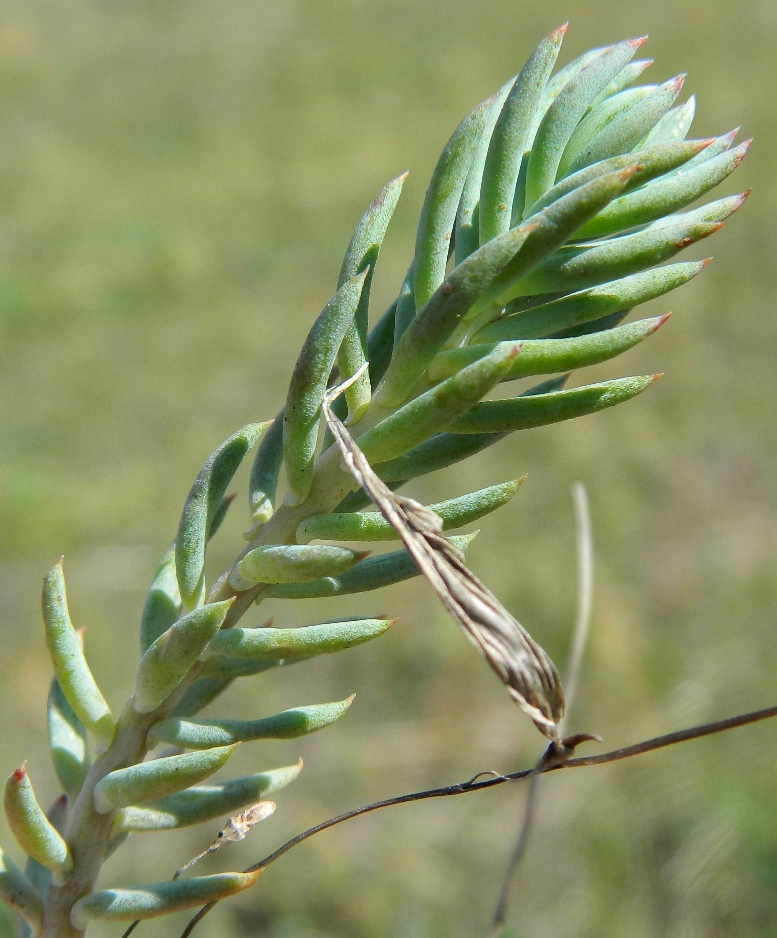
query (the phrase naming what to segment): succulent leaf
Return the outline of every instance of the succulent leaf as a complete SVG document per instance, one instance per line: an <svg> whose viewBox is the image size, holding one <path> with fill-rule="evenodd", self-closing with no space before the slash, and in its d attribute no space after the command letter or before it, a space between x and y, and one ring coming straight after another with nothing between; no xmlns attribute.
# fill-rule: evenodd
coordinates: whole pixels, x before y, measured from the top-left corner
<svg viewBox="0 0 777 938"><path fill-rule="evenodd" d="M268 428L258 445L256 454L252 465L249 482L249 504L252 521L257 529L269 519L273 513L279 476L283 463L283 411L281 411Z"/></svg>
<svg viewBox="0 0 777 938"><path fill-rule="evenodd" d="M150 585L142 611L140 635L141 653L145 652L156 639L170 628L180 615L182 604L176 570L175 541L164 555Z"/></svg>
<svg viewBox="0 0 777 938"><path fill-rule="evenodd" d="M343 286L349 279L367 269L367 273L353 320L342 341L337 357L341 378L346 379L357 373L367 359L367 338L368 310L372 277L384 237L398 200L407 174L403 174L390 182L384 187L358 223L345 254L338 282L338 288ZM364 372L345 392L349 413L349 424L358 421L369 403L371 395L370 373Z"/></svg>
<svg viewBox="0 0 777 938"><path fill-rule="evenodd" d="M300 773L302 766L301 759L297 764L248 776L239 777L219 784L193 787L143 806L132 806L124 808L117 816L117 829L129 832L148 832L185 827L208 821L221 816L234 813L290 784Z"/></svg>
<svg viewBox="0 0 777 938"><path fill-rule="evenodd" d="M137 672L133 705L136 712L147 713L157 708L175 689L221 627L233 600L225 601L202 606L179 619L150 646L141 659Z"/></svg>
<svg viewBox="0 0 777 938"><path fill-rule="evenodd" d="M417 397L385 418L359 437L359 445L369 460L378 463L396 457L413 448L444 428L503 379L518 351L505 343L483 358L464 368L440 384Z"/></svg>
<svg viewBox="0 0 777 938"><path fill-rule="evenodd" d="M588 386L527 397L523 396L511 399L485 402L477 405L451 425L451 431L458 433L501 433L541 426L589 414L630 399L643 391L655 381L656 376L643 376L618 379Z"/></svg>
<svg viewBox="0 0 777 938"><path fill-rule="evenodd" d="M91 673L85 657L80 639L72 624L69 614L62 561L61 559L44 577L42 606L46 641L53 664L54 674L69 704L82 723L106 745L113 737L115 726L110 710Z"/></svg>
<svg viewBox="0 0 777 938"><path fill-rule="evenodd" d="M414 561L404 549L366 558L338 577L328 577L308 583L282 584L270 588L267 592L268 597L287 599L316 598L368 591L391 585L419 575L419 571ZM465 550L477 533L463 536L454 536L449 539L461 550Z"/></svg>
<svg viewBox="0 0 777 938"><path fill-rule="evenodd" d="M479 213L479 242L484 243L505 232L511 227L512 205L521 164L527 145L529 132L548 80L556 61L566 29L565 24L541 41L516 79L498 117L487 153L480 192Z"/></svg>
<svg viewBox="0 0 777 938"><path fill-rule="evenodd" d="M648 134L643 143L645 147L676 141L683 140L691 127L695 114L696 98L692 95L684 104L674 108L668 112Z"/></svg>
<svg viewBox="0 0 777 938"><path fill-rule="evenodd" d="M188 749L200 750L220 746L263 739L287 739L309 734L333 723L345 714L353 700L353 696L339 702L293 708L263 719L250 721L236 720L192 720L170 719L162 721L152 727L148 736L151 743L166 743Z"/></svg>
<svg viewBox="0 0 777 938"><path fill-rule="evenodd" d="M185 607L190 610L200 602L204 584L204 567L207 542L214 517L232 479L246 455L270 426L269 422L257 424L249 424L236 432L211 454L200 471L186 499L179 524L176 540L176 569L180 593Z"/></svg>
<svg viewBox="0 0 777 938"><path fill-rule="evenodd" d="M31 935L36 936L40 933L43 915L43 902L41 896L29 878L22 872L0 847L0 898L4 901L22 917L29 927Z"/></svg>
<svg viewBox="0 0 777 938"><path fill-rule="evenodd" d="M145 920L181 910L192 908L233 895L253 885L262 871L258 870L251 873L222 873L145 885L131 889L107 889L89 894L75 903L70 916L72 926L79 931L85 930L91 921L118 921Z"/></svg>
<svg viewBox="0 0 777 938"><path fill-rule="evenodd" d="M37 801L24 764L9 776L5 786L4 805L7 820L16 840L29 857L56 874L66 875L72 868L73 861L67 844L47 817Z"/></svg>
<svg viewBox="0 0 777 938"><path fill-rule="evenodd" d="M527 175L527 201L530 205L555 183L559 164L564 150L575 128L591 104L631 59L644 42L644 38L629 40L596 51L580 71L564 86L548 109L537 130L528 164Z"/></svg>
<svg viewBox="0 0 777 938"><path fill-rule="evenodd" d="M265 660L304 660L317 655L334 653L363 643L384 633L396 621L389 619L363 619L342 621L288 629L264 628L254 629L234 628L223 631L213 642L208 650L208 657L217 656Z"/></svg>
<svg viewBox="0 0 777 938"><path fill-rule="evenodd" d="M380 512L342 512L311 516L297 528L297 539L302 541L315 539L369 541L396 540L397 534ZM440 517L443 523L443 530L453 530L475 521L500 507L512 498L523 479L519 479L485 488L472 493L427 506L432 511Z"/></svg>
<svg viewBox="0 0 777 938"><path fill-rule="evenodd" d="M342 547L326 545L271 545L252 549L238 563L230 576L230 583L235 590L245 590L259 583L295 583L315 580L323 576L334 576L350 568L366 555L362 552L356 552Z"/></svg>
<svg viewBox="0 0 777 938"><path fill-rule="evenodd" d="M86 736L86 729L73 710L55 677L51 682L48 700L48 738L50 752L56 775L64 791L69 798L74 799L80 790L91 763Z"/></svg>
<svg viewBox="0 0 777 938"><path fill-rule="evenodd" d="M330 374L345 334L352 324L368 273L367 268L345 282L326 305L308 334L293 371L284 410L283 427L283 445L284 463L290 491L287 500L291 503L298 503L306 497L310 486L319 427L320 407Z"/></svg>
<svg viewBox="0 0 777 938"><path fill-rule="evenodd" d="M233 745L198 752L164 757L134 765L108 773L95 785L94 794L95 810L102 814L127 806L159 799L187 788L206 778L222 767L238 747Z"/></svg>

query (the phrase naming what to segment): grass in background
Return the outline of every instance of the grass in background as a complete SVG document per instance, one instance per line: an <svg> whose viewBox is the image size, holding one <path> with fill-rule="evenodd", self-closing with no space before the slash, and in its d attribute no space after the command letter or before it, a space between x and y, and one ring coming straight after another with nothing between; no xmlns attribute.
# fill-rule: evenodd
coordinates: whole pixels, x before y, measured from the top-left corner
<svg viewBox="0 0 777 938"><path fill-rule="evenodd" d="M300 342L332 288L352 226L385 179L412 170L377 271L375 300L393 298L411 251L414 221L433 160L461 114L512 75L544 32L572 16L563 61L593 45L648 31L656 78L689 70L688 92L699 92L698 134L718 132L741 120L757 144L729 190L752 184L757 192L714 242L715 263L670 300L677 314L658 336L622 361L629 373L664 371L667 377L627 408L523 434L457 468L426 478L416 491L434 499L529 471L529 479L509 509L486 520L469 556L472 565L558 661L563 661L574 615L575 569L570 483L582 478L591 497L597 558L595 617L573 729L600 732L612 746L682 725L773 702L777 656L777 468L774 184L774 47L777 13L772 4L715 0L639 5L605 0L594 12L569 3L494 2L482 13L469 4L264 2L76 3L7 0L0 15L0 593L6 676L0 744L8 771L28 756L42 788L47 762L42 708L49 677L38 613L40 577L57 555L67 554L72 608L112 704L126 697L134 670L136 625L147 583L174 529L189 482L209 450L240 424L276 413ZM547 781L537 830L515 904L515 936L756 937L777 931L777 832L773 819L775 744L767 724L634 762ZM320 737L252 746L236 756L247 771L305 757L305 773L279 797L279 811L228 861L249 863L273 843L343 808L413 788L534 763L537 741L419 581L373 595L374 612L403 615L384 641L233 689L246 715L358 692L354 707L340 726ZM203 923L201 938L262 935L271 938L456 938L484 932L520 809L521 791L512 788L439 804L421 804L353 823L314 840L271 868L253 891L225 905ZM110 877L137 883L163 877L206 846L195 830L166 836L163 856L153 835L138 836ZM332 617L356 611L356 600L325 603ZM142 926L148 938L172 934L167 921ZM313 602L307 620L299 603L288 626L320 619ZM644 315L670 308L660 299Z"/></svg>

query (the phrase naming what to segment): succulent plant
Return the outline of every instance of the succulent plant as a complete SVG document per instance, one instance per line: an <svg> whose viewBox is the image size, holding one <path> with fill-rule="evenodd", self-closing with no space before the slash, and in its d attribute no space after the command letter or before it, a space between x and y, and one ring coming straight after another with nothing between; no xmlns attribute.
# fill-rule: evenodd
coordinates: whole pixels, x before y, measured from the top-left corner
<svg viewBox="0 0 777 938"><path fill-rule="evenodd" d="M118 719L112 715L86 661L79 634L69 615L61 561L44 580L43 617L54 673L48 707L51 756L64 793L47 815L37 802L25 765L13 772L6 785L5 808L11 829L28 859L24 872L0 851L0 894L20 915L21 934L60 938L82 935L92 920L139 920L231 895L251 885L258 874L225 873L136 887L93 891L104 859L133 833L161 831L235 814L296 778L299 764L204 786L200 784L225 764L239 744L263 738L293 737L325 727L344 714L351 700L297 708L259 719L204 719L197 715L236 679L352 647L383 634L392 622L381 618L329 621L293 629L238 627L239 619L261 598L318 599L395 584L420 572L407 548L367 556L359 544L399 538L384 510L368 510L372 496L357 484L321 415L327 389L341 380L351 381L334 406L372 470L391 488L464 459L518 430L582 416L631 399L653 383L653 374L566 388L572 371L617 357L657 330L666 317L622 323L634 307L688 282L707 262L663 263L717 230L744 200L744 193L688 208L735 170L748 145L733 146L735 132L701 140L687 139L694 112L693 98L678 105L683 76L655 85L635 85L650 61L634 61L643 38L589 51L553 74L565 26L541 42L519 74L465 117L441 152L421 210L413 257L395 302L369 331L370 287L380 248L405 178L389 181L360 220L345 254L336 291L311 328L292 375L285 406L275 420L242 427L209 456L189 492L175 539L162 558L141 615L141 655L134 692ZM256 446L249 487L250 531L232 566L214 581L206 572L207 548L232 500L227 491L237 469ZM430 506L445 531L457 530L507 503L521 480L512 480ZM535 377L543 382L499 400L483 400L499 384ZM159 743L185 750L146 759ZM452 550L465 548L471 536L452 536Z"/></svg>

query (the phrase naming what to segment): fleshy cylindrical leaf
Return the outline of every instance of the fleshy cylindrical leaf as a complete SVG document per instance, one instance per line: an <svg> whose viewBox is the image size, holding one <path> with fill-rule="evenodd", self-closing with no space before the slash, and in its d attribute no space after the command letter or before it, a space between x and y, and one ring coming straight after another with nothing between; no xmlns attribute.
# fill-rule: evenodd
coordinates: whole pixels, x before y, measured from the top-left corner
<svg viewBox="0 0 777 938"><path fill-rule="evenodd" d="M565 25L555 30L539 44L517 78L498 118L488 151L481 185L479 213L480 242L484 243L511 228L512 203L521 164L530 128L558 54L566 29Z"/></svg>
<svg viewBox="0 0 777 938"><path fill-rule="evenodd" d="M311 516L297 528L297 540L317 539L369 541L396 540L399 536L380 512L343 512ZM444 530L453 530L475 521L505 504L515 493L523 479L519 479L485 488L472 493L427 506L441 518Z"/></svg>
<svg viewBox="0 0 777 938"><path fill-rule="evenodd" d="M157 708L175 689L222 625L233 599L202 606L177 621L151 645L142 658L138 667L133 705L136 712L147 713Z"/></svg>
<svg viewBox="0 0 777 938"><path fill-rule="evenodd" d="M459 433L499 433L541 426L589 414L628 400L640 393L655 381L656 376L644 376L619 379L592 385L541 395L486 402L475 406L452 425L452 431Z"/></svg>
<svg viewBox="0 0 777 938"><path fill-rule="evenodd" d="M52 871L39 863L32 858L28 856L23 872L38 894L45 902L53 877ZM63 832L66 824L68 809L68 801L67 796L63 794L52 806L47 813L47 818L59 833ZM33 938L33 930L27 922L18 922L17 938Z"/></svg>
<svg viewBox="0 0 777 938"><path fill-rule="evenodd" d="M522 341L520 352L505 379L510 380L536 375L570 371L606 361L631 348L656 331L668 319L668 315L648 320L643 320L582 337L545 339ZM436 372L443 375L448 370L454 370L476 357L487 353L493 347L474 345L451 351L450 355L444 352L436 363Z"/></svg>
<svg viewBox="0 0 777 938"><path fill-rule="evenodd" d="M503 345L496 348L493 353L465 368L388 416L358 438L358 445L371 462L378 463L395 457L418 445L434 434L442 430L454 419L482 397L502 379L519 349Z"/></svg>
<svg viewBox="0 0 777 938"><path fill-rule="evenodd" d="M129 832L148 832L185 827L204 822L235 812L266 797L291 783L299 774L303 765L301 759L296 765L237 778L215 785L194 787L143 806L134 806L123 809L117 816L117 829Z"/></svg>
<svg viewBox="0 0 777 938"><path fill-rule="evenodd" d="M565 147L572 133L589 106L635 54L644 41L644 37L626 41L596 51L589 61L568 83L559 93L542 120L535 136L528 165L527 184L527 204L533 203L556 182L557 170Z"/></svg>
<svg viewBox="0 0 777 938"><path fill-rule="evenodd" d="M334 653L364 643L384 633L396 621L389 619L366 619L362 620L349 620L288 629L265 628L255 629L234 628L226 630L216 637L208 651L209 657L222 655L234 658L261 659L306 659L317 655Z"/></svg>
<svg viewBox="0 0 777 938"><path fill-rule="evenodd" d="M611 173L634 167L634 172L628 182L624 192L628 193L659 177L680 167L689 165L709 147L713 145L709 139L676 142L613 157L584 168L562 179L526 210L526 216L530 217L569 193L592 180Z"/></svg>
<svg viewBox="0 0 777 938"><path fill-rule="evenodd" d="M230 583L235 590L245 590L258 583L293 583L315 580L323 576L332 576L344 572L364 557L364 553L329 545L270 545L249 551L235 567L230 576Z"/></svg>
<svg viewBox="0 0 777 938"><path fill-rule="evenodd" d="M206 778L223 766L237 748L233 745L200 752L164 757L110 772L97 783L94 790L95 810L99 813L107 813L118 808L159 799L189 787Z"/></svg>
<svg viewBox="0 0 777 938"><path fill-rule="evenodd" d="M456 267L412 322L395 346L392 358L375 396L375 403L384 408L394 408L405 400L430 361L454 332L472 305L498 274L522 247L529 233L528 228L518 228L490 241Z"/></svg>
<svg viewBox="0 0 777 938"><path fill-rule="evenodd" d="M345 282L326 305L308 334L293 371L284 411L283 442L284 461L290 492L286 499L297 504L306 497L310 486L318 434L320 410L329 377L344 336L353 321L368 271L364 270Z"/></svg>
<svg viewBox="0 0 777 938"><path fill-rule="evenodd" d="M458 206L472 160L483 133L491 101L487 100L477 107L461 122L445 146L432 175L421 211L416 239L413 274L413 289L416 307L420 309L443 282Z"/></svg>
<svg viewBox="0 0 777 938"><path fill-rule="evenodd" d="M681 75L662 84L653 89L633 106L619 115L596 135L571 164L568 171L573 172L598 161L629 152L637 145L667 112L681 90L685 77Z"/></svg>
<svg viewBox="0 0 777 938"><path fill-rule="evenodd" d="M67 874L72 868L72 858L66 843L45 815L36 798L24 765L11 774L5 786L4 804L6 816L10 827L19 844L27 855L56 874Z"/></svg>
<svg viewBox="0 0 777 938"><path fill-rule="evenodd" d="M171 712L171 716L180 717L190 716L199 712L215 700L231 685L232 675L204 675L201 671L201 676L187 687L180 699Z"/></svg>
<svg viewBox="0 0 777 938"><path fill-rule="evenodd" d="M344 258L338 282L338 288L351 278L366 269L367 274L353 321L344 337L337 357L341 378L346 379L355 374L368 359L367 342L368 310L372 277L384 237L398 200L407 174L405 173L388 183L369 207L355 229ZM357 422L369 403L371 392L370 375L366 372L345 390L345 397L348 403L349 423Z"/></svg>
<svg viewBox="0 0 777 938"><path fill-rule="evenodd" d="M213 518L231 480L245 457L271 424L267 423L250 424L242 428L226 440L208 459L195 480L184 505L176 539L176 570L181 597L186 608L190 609L198 605L203 591L206 547Z"/></svg>
<svg viewBox="0 0 777 938"><path fill-rule="evenodd" d="M616 95L626 88L639 78L647 68L651 66L654 60L650 59L633 61L624 66L621 70L593 103L591 108L598 106L598 104L610 97Z"/></svg>
<svg viewBox="0 0 777 938"><path fill-rule="evenodd" d="M651 222L660 217L676 211L690 204L723 181L740 164L746 153L751 141L746 141L735 148L690 169L683 169L655 181L636 191L615 200L584 226L579 233L580 237L589 238L600 237Z"/></svg>
<svg viewBox="0 0 777 938"><path fill-rule="evenodd" d="M684 139L690 128L695 115L695 98L693 94L684 104L670 110L649 133L644 142L645 147Z"/></svg>
<svg viewBox="0 0 777 938"><path fill-rule="evenodd" d="M653 266L676 255L680 251L718 231L723 223L689 219L677 214L670 223L656 222L641 231L580 248L564 248L507 289L500 300L506 302L516 296L561 291L578 290L616 280Z"/></svg>
<svg viewBox="0 0 777 938"><path fill-rule="evenodd" d="M38 936L41 927L43 912L43 902L40 895L32 883L8 856L0 848L0 898L19 914L29 926L33 936Z"/></svg>
<svg viewBox="0 0 777 938"><path fill-rule="evenodd" d="M331 724L344 715L353 700L353 696L339 702L293 708L263 719L250 721L232 720L191 720L167 719L153 726L149 734L149 742L154 743L166 743L188 749L200 750L225 745L262 739L287 739L309 734Z"/></svg>
<svg viewBox="0 0 777 938"><path fill-rule="evenodd" d="M93 677L85 658L81 642L71 622L68 608L62 560L51 568L44 579L42 604L46 641L52 661L55 676L69 704L82 723L106 745L113 737L115 725L109 708Z"/></svg>
<svg viewBox="0 0 777 938"><path fill-rule="evenodd" d="M272 517L280 471L283 464L283 411L271 422L271 424L259 443L251 470L249 482L249 504L251 516L256 528L260 526Z"/></svg>
<svg viewBox="0 0 777 938"><path fill-rule="evenodd" d="M418 575L419 571L415 562L407 551L399 550L367 558L339 577L329 577L309 583L289 584L281 584L270 588L266 596L275 598L293 599L316 598L368 591L395 584ZM461 536L454 535L449 539L460 549L464 551L478 533Z"/></svg>
<svg viewBox="0 0 777 938"><path fill-rule="evenodd" d="M175 544L174 542L165 553L149 588L142 613L140 635L141 653L144 653L157 638L170 628L181 613L181 599L176 571Z"/></svg>
<svg viewBox="0 0 777 938"><path fill-rule="evenodd" d="M48 700L48 738L50 751L55 771L64 791L71 800L75 799L82 785L91 764L87 743L85 727L74 712L62 691L57 680L53 679L50 688Z"/></svg>
<svg viewBox="0 0 777 938"><path fill-rule="evenodd" d="M674 264L652 269L573 293L503 318L485 326L472 337L472 345L483 345L495 342L540 338L552 335L561 330L600 318L611 313L631 308L656 298L688 282L706 266L706 261ZM520 352L514 363L519 369Z"/></svg>
<svg viewBox="0 0 777 938"><path fill-rule="evenodd" d="M140 886L132 889L107 889L89 894L75 903L72 909L70 919L74 929L85 930L91 921L122 921L143 920L160 916L173 912L196 907L231 896L253 885L262 871L257 870L251 873L222 873L186 879L180 879Z"/></svg>

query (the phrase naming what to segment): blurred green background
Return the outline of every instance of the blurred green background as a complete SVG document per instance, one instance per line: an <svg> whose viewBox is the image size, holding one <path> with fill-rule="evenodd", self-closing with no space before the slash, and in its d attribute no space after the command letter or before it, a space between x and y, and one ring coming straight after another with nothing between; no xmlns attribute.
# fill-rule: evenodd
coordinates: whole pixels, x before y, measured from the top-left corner
<svg viewBox="0 0 777 938"><path fill-rule="evenodd" d="M653 340L588 376L666 372L665 378L640 399L598 416L518 435L466 464L426 478L413 492L437 499L529 472L529 479L510 506L485 521L469 556L475 569L556 658L565 660L575 602L575 551L569 486L582 479L592 500L597 566L593 632L572 729L599 732L612 747L684 725L774 703L777 666L777 378L775 164L777 7L772 0L656 0L652 3L494 0L488 4L290 0L103 0L3 0L0 19L0 594L4 684L0 741L4 774L26 759L42 801L55 796L44 736L48 665L38 618L39 580L49 564L65 553L73 613L100 681L117 709L131 688L143 595L194 476L209 451L239 425L277 412L296 353L313 317L331 293L352 226L384 181L411 169L373 287L376 313L393 297L407 263L419 202L440 147L462 115L517 70L543 33L571 17L562 62L594 45L650 31L651 81L688 70L687 91L700 95L694 136L721 133L740 123L757 144L724 192L756 187L744 209L695 256L718 255L704 275L645 311L677 313ZM511 935L530 938L777 935L776 728L766 724L621 764L560 775L544 783L536 835L516 893ZM403 791L531 765L541 748L537 736L420 581L348 601L275 605L277 624L302 624L353 613L402 615L394 630L374 644L236 686L214 712L258 717L294 705L359 695L341 724L304 740L245 745L230 767L250 772L306 759L299 782L277 796L279 812L245 842L202 866L214 871L251 862L291 835L340 810ZM490 792L376 814L318 837L277 862L251 892L221 906L196 934L280 938L461 938L485 934L525 789L507 786ZM211 828L134 837L105 868L104 885L164 879L216 835ZM247 513L239 502L214 548L214 573L239 547ZM178 935L176 919L140 929L149 938ZM122 928L93 928L96 938L120 935Z"/></svg>

